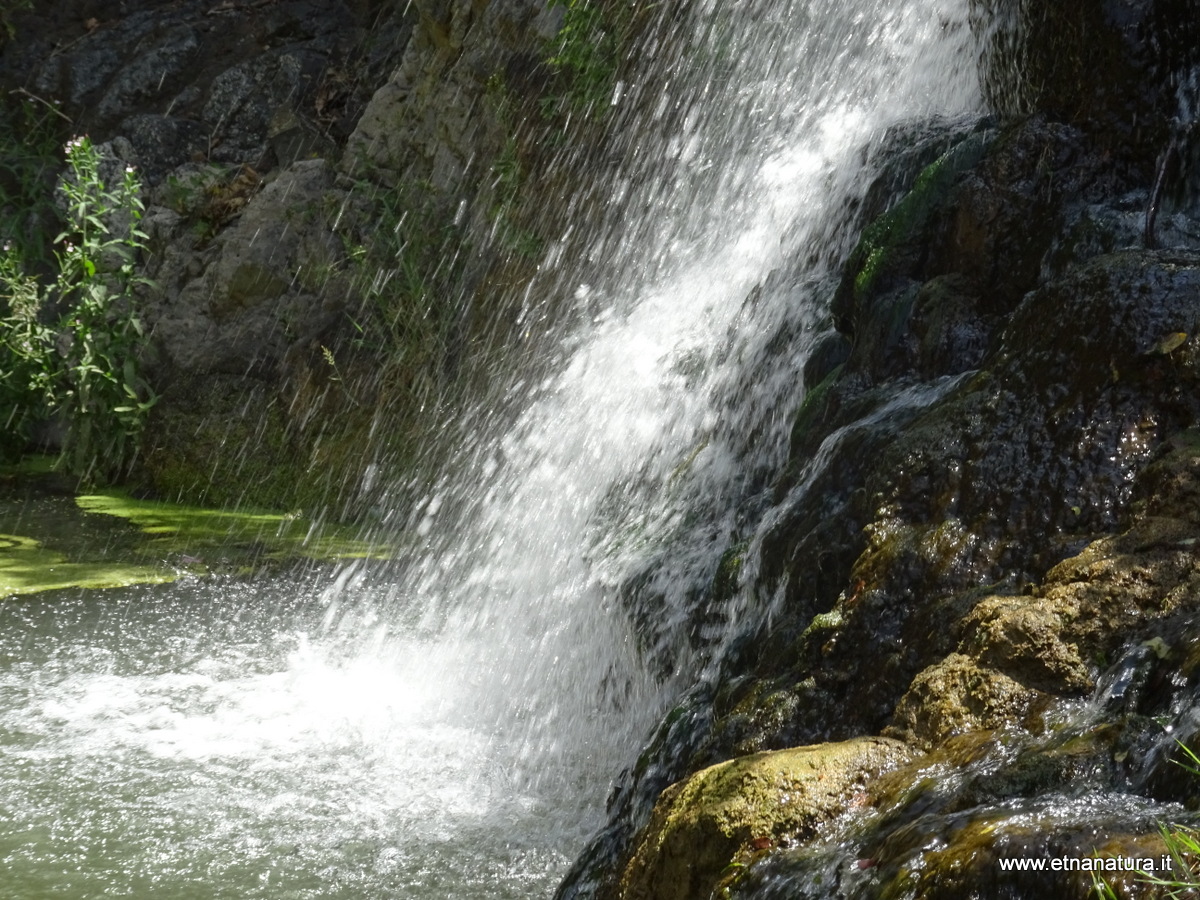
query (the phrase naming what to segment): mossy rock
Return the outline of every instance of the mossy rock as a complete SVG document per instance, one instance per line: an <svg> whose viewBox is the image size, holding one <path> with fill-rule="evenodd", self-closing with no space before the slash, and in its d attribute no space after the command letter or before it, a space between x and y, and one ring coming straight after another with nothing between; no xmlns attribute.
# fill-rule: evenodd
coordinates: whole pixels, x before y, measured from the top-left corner
<svg viewBox="0 0 1200 900"><path fill-rule="evenodd" d="M964 646L969 648L975 657L1015 678L1022 684L1034 689L1061 695L1087 695L1095 688L1087 665L1080 655L1078 647L1064 638L1069 625L1056 610L1027 596L994 596L983 599L966 618Z"/></svg>
<svg viewBox="0 0 1200 900"><path fill-rule="evenodd" d="M1088 825L1067 811L1036 803L1028 808L1003 808L944 818L934 818L904 837L926 839L928 846L901 848L900 841L881 849L877 863L880 883L873 895L883 900L915 897L925 900L959 900L965 896L981 900L1006 900L1017 896L1029 900L1090 900L1096 896L1093 874L1103 877L1120 891L1117 896L1146 896L1143 892L1127 893L1137 880L1136 872L1118 869L1125 859L1158 861L1167 849L1151 823L1131 813L1091 811L1094 820L1104 816L1109 821ZM1044 859L1045 871L1002 870L1001 859ZM1072 860L1053 870L1051 859ZM903 862L888 857L902 851Z"/></svg>
<svg viewBox="0 0 1200 900"><path fill-rule="evenodd" d="M894 729L887 733L902 735L925 749L936 747L955 735L1007 726L1010 722L1021 722L1044 696L1001 672L981 666L974 660L962 654L954 654L918 674L897 706Z"/></svg>
<svg viewBox="0 0 1200 900"><path fill-rule="evenodd" d="M623 875L619 895L622 900L690 900L710 896L724 878L762 851L812 837L820 826L841 812L871 779L911 758L911 751L900 742L881 738L863 738L841 743L797 748L738 758L701 771L663 793Z"/></svg>
<svg viewBox="0 0 1200 900"><path fill-rule="evenodd" d="M832 311L840 331L858 334L865 308L873 298L895 283L897 278L909 276L919 268L935 215L945 206L957 179L961 174L979 163L989 146L991 135L987 132L970 135L923 170L908 193L888 211L865 228L858 244L848 260L841 283L833 299Z"/></svg>

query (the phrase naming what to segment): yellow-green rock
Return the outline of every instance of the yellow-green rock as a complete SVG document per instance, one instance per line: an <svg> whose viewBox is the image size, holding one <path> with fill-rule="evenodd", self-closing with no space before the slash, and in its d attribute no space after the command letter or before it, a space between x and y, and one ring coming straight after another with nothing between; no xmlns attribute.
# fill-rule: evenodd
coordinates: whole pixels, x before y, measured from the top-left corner
<svg viewBox="0 0 1200 900"><path fill-rule="evenodd" d="M918 674L897 706L890 732L907 738L924 749L936 748L955 735L1003 727L1013 721L1020 721L1040 702L1045 702L1045 695L996 670L980 664L967 655L955 653Z"/></svg>
<svg viewBox="0 0 1200 900"><path fill-rule="evenodd" d="M909 761L913 753L900 741L873 737L834 743L759 753L712 766L667 789L660 798L620 882L620 900L692 900L709 897L719 884L757 853L811 838L819 828L862 797L867 784L881 773Z"/></svg>

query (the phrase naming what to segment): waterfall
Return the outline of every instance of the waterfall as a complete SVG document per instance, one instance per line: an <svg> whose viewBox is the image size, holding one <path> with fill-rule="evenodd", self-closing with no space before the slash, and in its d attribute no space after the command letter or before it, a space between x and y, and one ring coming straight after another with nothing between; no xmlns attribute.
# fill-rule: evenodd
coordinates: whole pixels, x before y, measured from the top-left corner
<svg viewBox="0 0 1200 900"><path fill-rule="evenodd" d="M609 205L601 220L571 224L586 233L582 255L599 263L597 284L562 266L570 234L549 250L530 293L577 308L571 329L555 337L557 367L509 387L522 409L515 422L476 412L474 432L426 495L398 501L394 516L421 537L421 547L379 583L360 578L356 591L331 590L329 618L342 632L359 633L364 613L382 621L372 653L411 653L428 660L422 677L438 687L447 716L488 734L490 761L509 788L541 798L556 829L593 826L606 781L630 761L663 709L704 663L707 635L693 633L691 601L710 584L723 548L753 527L739 511L783 460L791 418L802 397L799 370L814 336L824 330L829 281L852 239L853 214L877 171L876 151L890 128L973 113L980 103L965 0L835 3L828 0L719 4L696 2L672 45L687 47L687 58L656 59L654 42L640 49L652 63L642 83L618 84L610 112L624 161L615 171L596 171Z"/></svg>
<svg viewBox="0 0 1200 900"><path fill-rule="evenodd" d="M734 4L698 0L681 6L668 34L651 29L637 48L642 67L612 92L606 151L620 160L586 172L605 210L576 222L549 248L526 295L523 323L548 351L535 372L515 372L496 390L505 412L470 409L467 436L418 491L399 486L388 496L385 520L408 550L389 568L357 564L321 581L246 585L224 580L113 592L102 605L81 601L11 603L0 612L0 756L0 816L21 824L0 835L11 897L96 896L114 885L164 896L501 898L547 895L601 820L605 795L673 699L695 678L738 610L698 610L725 548L752 535L762 495L785 455L789 428L803 393L799 372L815 338L825 331L830 281L853 240L854 217L878 169L882 141L897 126L974 113L980 102L966 0L755 0Z"/></svg>

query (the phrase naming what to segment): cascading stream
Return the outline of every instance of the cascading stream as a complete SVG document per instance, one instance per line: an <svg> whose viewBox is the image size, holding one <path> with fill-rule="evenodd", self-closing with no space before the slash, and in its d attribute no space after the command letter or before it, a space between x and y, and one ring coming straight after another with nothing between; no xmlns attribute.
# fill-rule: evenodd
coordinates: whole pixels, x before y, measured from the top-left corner
<svg viewBox="0 0 1200 900"><path fill-rule="evenodd" d="M483 423L433 490L413 504L398 491L396 519L407 519L421 546L385 575L354 567L318 584L180 586L61 604L37 599L4 607L0 734L3 858L22 898L62 889L87 897L111 885L168 896L497 898L546 895L598 820L606 791L672 698L703 663L705 646L688 635L688 602L709 582L731 533L751 529L734 511L783 458L805 353L822 324L823 283L847 249L847 221L874 174L871 150L893 124L971 113L979 103L965 0L756 2L740 4L694 3L685 26L688 58L657 60L656 96L622 84L611 112L626 163L604 178L611 206L603 221L573 224L603 277L584 285L558 266L573 235L551 249L537 283L578 303L584 324L556 337L564 363L537 384L511 386L523 409L514 424ZM655 597L651 622L631 615L630 596Z"/></svg>

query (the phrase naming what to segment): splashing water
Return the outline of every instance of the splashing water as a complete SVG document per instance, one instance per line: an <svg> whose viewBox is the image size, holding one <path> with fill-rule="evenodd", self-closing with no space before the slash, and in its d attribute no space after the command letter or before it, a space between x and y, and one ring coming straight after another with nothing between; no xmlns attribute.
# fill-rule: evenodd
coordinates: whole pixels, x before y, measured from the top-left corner
<svg viewBox="0 0 1200 900"><path fill-rule="evenodd" d="M395 494L396 517L421 538L421 548L385 575L351 567L330 581L243 585L219 582L7 604L0 613L0 848L11 897L151 892L157 897L544 897L597 823L605 792L672 697L703 662L704 643L688 633L688 603L713 575L743 503L783 459L803 358L822 321L823 288L848 247L852 214L873 176L872 150L895 124L970 113L979 103L965 0L761 2L693 5L679 42L688 57L658 60L642 85L623 85L614 95L611 130L625 163L598 178L610 209L600 222L579 222L550 250L530 295L569 298L581 323L553 339L562 364L508 390L522 412L507 424L486 417L430 492L414 504ZM591 259L590 285L562 260ZM628 598L639 591L657 599L637 613Z"/></svg>

